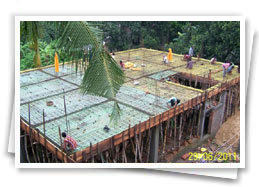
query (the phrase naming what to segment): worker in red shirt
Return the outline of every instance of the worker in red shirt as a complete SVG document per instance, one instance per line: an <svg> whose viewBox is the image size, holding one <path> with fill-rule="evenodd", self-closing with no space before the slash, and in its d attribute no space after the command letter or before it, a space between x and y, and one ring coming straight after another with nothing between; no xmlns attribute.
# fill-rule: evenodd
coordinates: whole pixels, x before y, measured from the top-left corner
<svg viewBox="0 0 259 187"><path fill-rule="evenodd" d="M72 137L68 136L64 131L62 134L63 139L64 137L64 142L63 147L65 150L72 151L76 149L77 148L77 144L76 139L75 141Z"/></svg>
<svg viewBox="0 0 259 187"><path fill-rule="evenodd" d="M124 64L121 59L120 61L120 66L123 71L125 66Z"/></svg>
<svg viewBox="0 0 259 187"><path fill-rule="evenodd" d="M184 60L188 60L192 57L190 55L186 54L184 54Z"/></svg>

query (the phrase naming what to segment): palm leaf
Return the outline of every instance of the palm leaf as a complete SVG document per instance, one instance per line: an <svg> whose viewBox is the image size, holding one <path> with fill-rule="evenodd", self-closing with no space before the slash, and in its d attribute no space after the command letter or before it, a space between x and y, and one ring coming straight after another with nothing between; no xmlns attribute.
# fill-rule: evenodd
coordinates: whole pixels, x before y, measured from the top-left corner
<svg viewBox="0 0 259 187"><path fill-rule="evenodd" d="M80 87L83 94L89 94L104 97L108 99L114 100L118 91L123 84L125 80L124 72L121 69L116 62L104 48L102 45L102 34L98 28L94 27L89 24L85 22L68 22L60 39L57 46L62 49L66 51L71 55L74 62L76 62L76 67L78 66L78 62L83 56L83 49L88 46L92 46L92 57L86 70ZM110 119L110 123L112 122L116 123L120 117L120 110L119 106L117 102L115 102L112 113Z"/></svg>
<svg viewBox="0 0 259 187"><path fill-rule="evenodd" d="M81 85L81 89L84 94L88 93L88 94L100 96L110 99L114 99L122 84L124 83L125 79L124 73L113 58L104 50L101 43L98 48L94 49L94 54L90 63L86 71ZM114 103L113 111L111 117L110 123L114 122L116 125L120 117L120 110L119 106L117 102Z"/></svg>

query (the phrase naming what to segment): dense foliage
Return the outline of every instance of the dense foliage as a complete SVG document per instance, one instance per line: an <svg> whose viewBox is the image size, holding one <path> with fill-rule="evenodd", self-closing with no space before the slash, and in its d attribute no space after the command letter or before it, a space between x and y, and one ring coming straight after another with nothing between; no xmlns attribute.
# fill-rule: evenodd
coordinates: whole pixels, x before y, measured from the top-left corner
<svg viewBox="0 0 259 187"><path fill-rule="evenodd" d="M110 36L110 39L105 43L110 51L118 51L141 47L156 49L161 50L167 50L170 46L174 53L183 54L188 53L188 49L193 46L195 55L200 54L201 57L208 59L215 55L219 61L231 61L239 65L240 57L240 22L192 22L161 22L163 21L153 22L138 21L130 22L93 22L97 27L104 31L104 38ZM55 44L61 33L62 27L50 22L41 22L41 28L45 31L40 33L39 48L41 63L43 65L54 64L54 53L56 48ZM34 54L31 43L25 37L21 37L21 70L28 69L36 66L33 62ZM69 56L62 55L62 61L69 60Z"/></svg>
<svg viewBox="0 0 259 187"><path fill-rule="evenodd" d="M161 50L166 50L170 47L175 53L182 54L188 53L188 49L193 46L195 55L200 54L201 57L209 59L215 55L219 61L231 61L239 65L240 57L240 22L225 22L221 21L207 22L161 22L163 21L155 22L146 22L142 21L140 22L102 22L101 27L104 30L105 36L111 36L110 42L107 45L111 51L117 51L141 47L156 49Z"/></svg>

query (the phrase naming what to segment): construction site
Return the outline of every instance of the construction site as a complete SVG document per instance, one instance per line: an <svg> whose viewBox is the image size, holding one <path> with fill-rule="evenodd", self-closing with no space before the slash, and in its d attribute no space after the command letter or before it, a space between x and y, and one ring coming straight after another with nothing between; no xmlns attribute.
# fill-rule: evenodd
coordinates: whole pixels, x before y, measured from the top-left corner
<svg viewBox="0 0 259 187"><path fill-rule="evenodd" d="M84 72L80 63L76 71L75 63L60 64L58 74L54 69L54 65L23 71L20 75L20 103L21 153L23 162L30 163L158 163L177 163L183 155L195 149L208 140L213 139L222 125L230 117L239 112L240 102L240 75L237 67L223 78L222 63L218 62L211 64L209 59L193 58L195 62L192 69L187 69L183 55L173 54L173 60L165 65L163 61L163 56L168 54L168 52L143 48L139 48L115 53L115 59L118 63L122 60L125 64L126 81L117 94L115 100L81 93L80 87ZM74 151L67 151L62 148L62 139L60 134L65 131L76 140L78 145ZM114 102L118 102L121 110L121 116L117 125L109 125L109 131L103 129L109 122ZM238 133L221 144L227 147L237 144L239 137ZM166 104L171 97L179 98L180 103L174 107L170 107ZM218 146L212 152L222 147Z"/></svg>

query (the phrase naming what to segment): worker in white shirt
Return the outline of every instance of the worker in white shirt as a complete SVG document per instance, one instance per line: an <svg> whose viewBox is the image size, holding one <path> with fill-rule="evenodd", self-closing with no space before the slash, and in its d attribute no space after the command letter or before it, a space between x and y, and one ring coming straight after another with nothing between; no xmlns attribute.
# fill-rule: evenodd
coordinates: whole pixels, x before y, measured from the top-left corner
<svg viewBox="0 0 259 187"><path fill-rule="evenodd" d="M173 107L181 102L180 101L180 100L175 97L172 97L168 100L167 105L169 108L170 106Z"/></svg>
<svg viewBox="0 0 259 187"><path fill-rule="evenodd" d="M168 60L166 54L165 56L164 54L163 59L164 64L168 64Z"/></svg>
<svg viewBox="0 0 259 187"><path fill-rule="evenodd" d="M217 57L213 57L210 61L211 64L215 64L217 59L215 58Z"/></svg>

